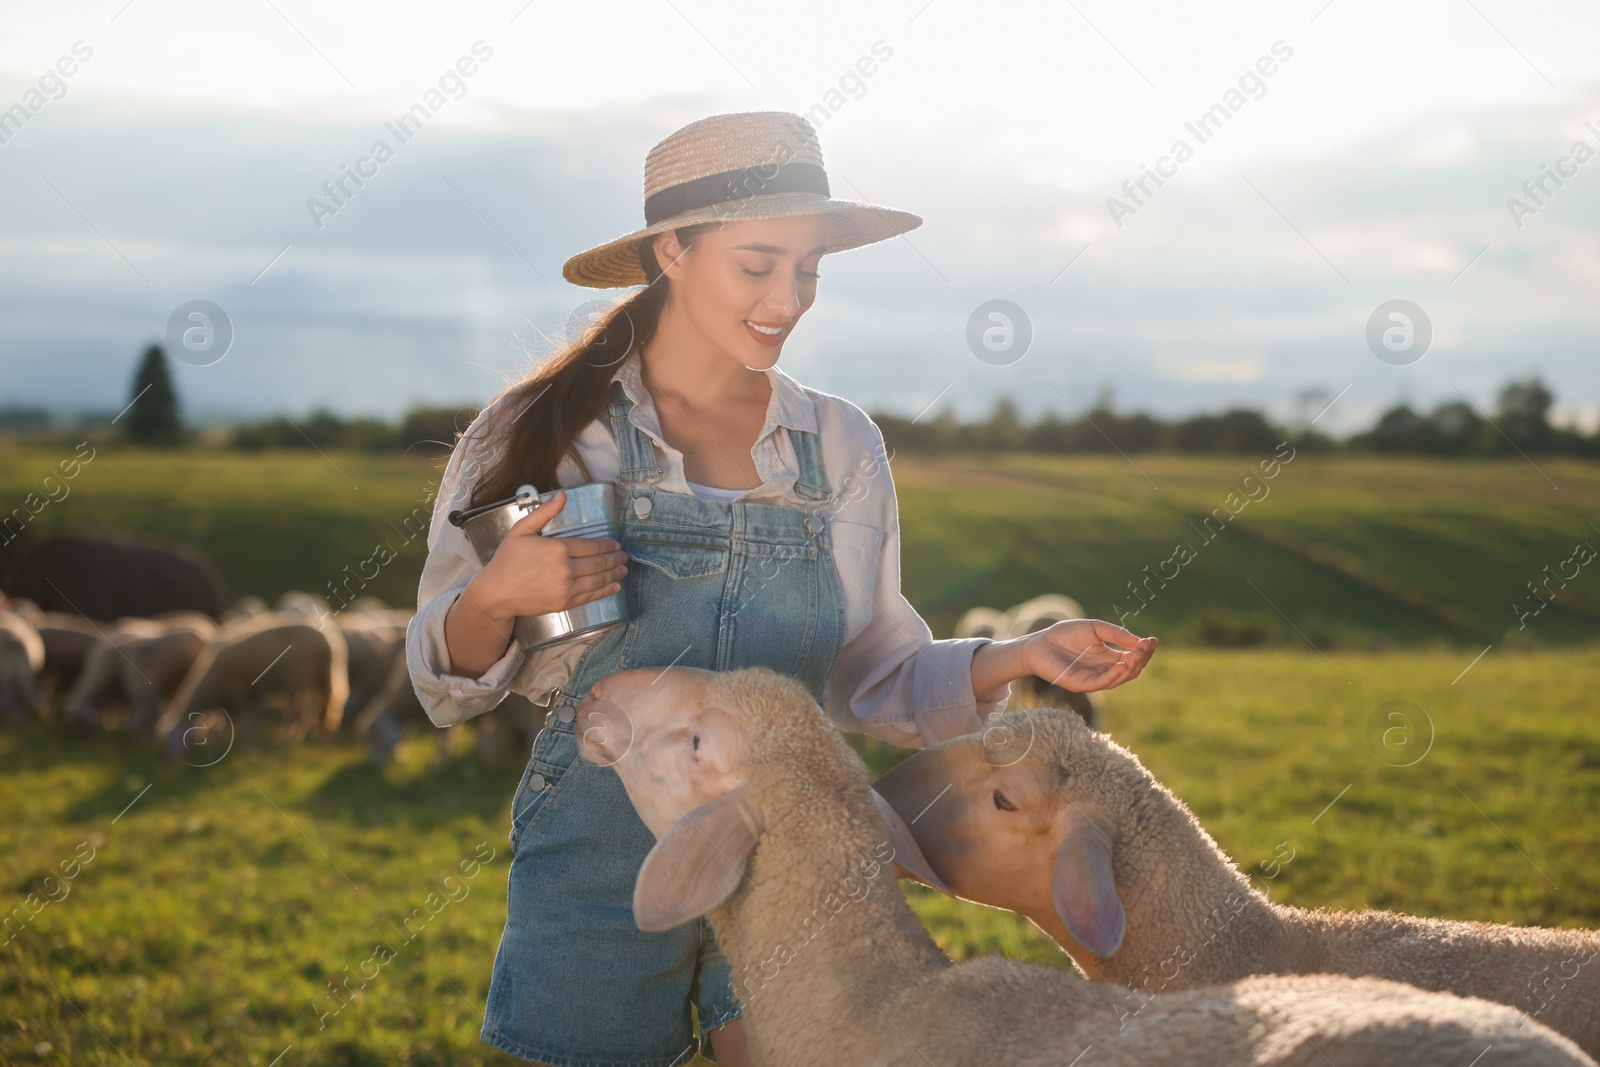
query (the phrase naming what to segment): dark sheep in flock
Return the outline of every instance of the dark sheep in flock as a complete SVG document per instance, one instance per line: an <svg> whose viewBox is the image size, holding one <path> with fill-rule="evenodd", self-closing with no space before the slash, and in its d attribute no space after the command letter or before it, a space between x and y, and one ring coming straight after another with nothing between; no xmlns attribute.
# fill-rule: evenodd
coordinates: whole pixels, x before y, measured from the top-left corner
<svg viewBox="0 0 1600 1067"><path fill-rule="evenodd" d="M221 579L212 565L189 547L119 534L63 534L41 541L17 560L6 588L13 597L28 598L45 611L71 612L100 622L133 616L148 617L172 610L195 611L217 620L227 604Z"/></svg>

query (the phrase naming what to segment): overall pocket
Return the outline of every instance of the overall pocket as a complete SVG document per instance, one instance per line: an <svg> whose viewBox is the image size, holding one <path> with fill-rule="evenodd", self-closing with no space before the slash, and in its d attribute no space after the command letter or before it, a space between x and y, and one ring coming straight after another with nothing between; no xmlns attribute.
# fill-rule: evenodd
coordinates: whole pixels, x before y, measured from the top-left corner
<svg viewBox="0 0 1600 1067"><path fill-rule="evenodd" d="M577 757L576 736L570 731L547 728L539 730L527 766L514 794L511 811L511 827L508 838L513 850L568 775Z"/></svg>
<svg viewBox="0 0 1600 1067"><path fill-rule="evenodd" d="M663 665L674 661L691 666L711 667L702 657L715 655L715 614L724 594L729 563L727 539L691 530L665 530L659 528L629 530L627 546L631 565L624 580L630 614L616 669ZM686 659L678 659L693 645L694 649Z"/></svg>

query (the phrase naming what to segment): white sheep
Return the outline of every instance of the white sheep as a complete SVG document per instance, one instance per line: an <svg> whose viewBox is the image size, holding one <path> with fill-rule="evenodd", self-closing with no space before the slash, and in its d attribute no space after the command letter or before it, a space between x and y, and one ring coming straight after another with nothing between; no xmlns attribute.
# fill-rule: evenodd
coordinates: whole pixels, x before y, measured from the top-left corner
<svg viewBox="0 0 1600 1067"><path fill-rule="evenodd" d="M29 713L40 707L41 701L38 678L44 667L44 644L35 627L23 616L11 610L0 610L0 711L12 726L21 726Z"/></svg>
<svg viewBox="0 0 1600 1067"><path fill-rule="evenodd" d="M151 620L162 628L159 633L126 641L120 645L114 660L120 671L122 695L129 705L128 730L138 736L150 737L162 707L170 701L206 647L218 637L218 627L210 618L195 612L180 612Z"/></svg>
<svg viewBox="0 0 1600 1067"><path fill-rule="evenodd" d="M133 617L124 617L96 626L97 638L84 657L83 665L66 697L65 720L79 727L97 730L105 728L105 715L110 706L125 703L127 698L123 686L123 666L126 655L125 648L133 642L159 636L164 629L156 620Z"/></svg>
<svg viewBox="0 0 1600 1067"><path fill-rule="evenodd" d="M998 715L983 733L954 738L915 754L879 779L875 787L898 812L916 815L912 829L928 861L956 896L1021 913L1054 938L1088 976L1144 989L1175 990L1228 982L1253 974L1333 974L1376 977L1514 1006L1600 1057L1600 933L1441 920L1388 913L1309 911L1273 903L1240 872L1185 806L1126 749L1057 708Z"/></svg>
<svg viewBox="0 0 1600 1067"><path fill-rule="evenodd" d="M1566 1039L1500 1005L1414 990L1394 982L1328 977L1263 977L1214 988L1140 998L1065 971L998 957L955 965L918 922L894 881L891 837L868 788L864 767L828 722L804 684L761 667L728 672L647 668L601 678L579 706L580 762L555 787L614 768L643 821L658 838L637 876L632 908L641 930L665 930L705 914L731 966L752 1060L768 1065L1043 1065L1096 1064L1418 1064L1593 1063Z"/></svg>
<svg viewBox="0 0 1600 1067"><path fill-rule="evenodd" d="M988 607L974 607L963 614L956 624L953 636L957 638L986 637L999 639L1005 636L1002 630L1003 613Z"/></svg>
<svg viewBox="0 0 1600 1067"><path fill-rule="evenodd" d="M336 624L320 628L310 622L283 621L294 616L276 614L230 623L194 664L158 722L155 733L173 759L180 758L199 741L190 741L192 731L204 727L209 738L213 710L220 709L232 718L235 730L273 697L280 697L286 705L290 739L297 740L312 732L326 733L338 730L348 692L345 640Z"/></svg>
<svg viewBox="0 0 1600 1067"><path fill-rule="evenodd" d="M361 712L384 688L396 659L404 659L403 646L407 619L392 619L389 609L380 608L374 611L342 611L333 616L345 639L350 690L343 720L345 727L353 725Z"/></svg>

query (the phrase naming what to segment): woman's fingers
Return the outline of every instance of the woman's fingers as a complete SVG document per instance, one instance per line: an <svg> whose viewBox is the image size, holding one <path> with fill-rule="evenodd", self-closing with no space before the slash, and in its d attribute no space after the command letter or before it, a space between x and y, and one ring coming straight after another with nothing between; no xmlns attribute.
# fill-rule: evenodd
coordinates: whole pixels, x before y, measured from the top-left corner
<svg viewBox="0 0 1600 1067"><path fill-rule="evenodd" d="M1128 649L1136 648L1143 640L1133 633L1118 625L1102 620L1091 620L1095 637L1100 641Z"/></svg>

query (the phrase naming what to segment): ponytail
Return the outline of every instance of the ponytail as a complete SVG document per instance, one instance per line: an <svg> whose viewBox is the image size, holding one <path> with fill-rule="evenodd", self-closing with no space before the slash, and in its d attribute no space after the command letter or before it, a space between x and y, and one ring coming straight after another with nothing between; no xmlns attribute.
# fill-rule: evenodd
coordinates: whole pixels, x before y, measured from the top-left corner
<svg viewBox="0 0 1600 1067"><path fill-rule="evenodd" d="M487 444L481 475L473 487L471 502L474 506L509 498L521 484L533 484L542 492L558 487L556 472L563 458L571 454L587 482L592 476L573 445L578 435L603 412L609 387L617 366L631 353L641 350L656 333L669 288L653 252L653 237L638 242L639 261L649 284L607 311L578 338L548 358L537 370L502 391L489 405L489 412L477 431ZM711 222L675 229L675 236L686 251L703 231L721 223Z"/></svg>

